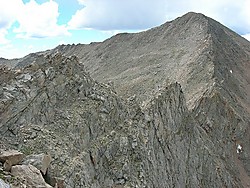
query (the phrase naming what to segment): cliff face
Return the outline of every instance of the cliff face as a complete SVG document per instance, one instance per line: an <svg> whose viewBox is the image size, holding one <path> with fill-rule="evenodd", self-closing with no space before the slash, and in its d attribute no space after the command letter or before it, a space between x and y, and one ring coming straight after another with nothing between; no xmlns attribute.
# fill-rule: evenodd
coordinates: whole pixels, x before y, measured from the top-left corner
<svg viewBox="0 0 250 188"><path fill-rule="evenodd" d="M158 27L138 34L120 34L102 43L94 43L89 45L61 46L53 50L31 55L19 61L15 69L1 66L0 109L0 144L3 149L11 148L19 150L28 155L38 153L48 153L52 159L49 169L44 177L47 183L54 186L52 179L56 177L63 179L66 187L250 187L250 169L249 90L250 44L217 22L200 14L189 13L182 17ZM102 81L111 81L107 84L99 83ZM65 57L74 54L78 56Z"/></svg>

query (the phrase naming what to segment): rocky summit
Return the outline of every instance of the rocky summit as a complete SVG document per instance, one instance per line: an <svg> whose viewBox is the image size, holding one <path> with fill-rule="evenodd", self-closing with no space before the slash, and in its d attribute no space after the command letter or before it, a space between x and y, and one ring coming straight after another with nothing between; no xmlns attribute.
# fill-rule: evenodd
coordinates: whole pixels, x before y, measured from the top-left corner
<svg viewBox="0 0 250 188"><path fill-rule="evenodd" d="M164 187L169 188L196 187L209 188L213 187L250 188L250 42L214 20L201 14L188 13L183 16L160 26L140 33L130 34L126 33L118 34L103 42L86 45L61 45L51 50L31 54L23 58L10 60L0 58L0 187L14 187L101 188Z"/></svg>

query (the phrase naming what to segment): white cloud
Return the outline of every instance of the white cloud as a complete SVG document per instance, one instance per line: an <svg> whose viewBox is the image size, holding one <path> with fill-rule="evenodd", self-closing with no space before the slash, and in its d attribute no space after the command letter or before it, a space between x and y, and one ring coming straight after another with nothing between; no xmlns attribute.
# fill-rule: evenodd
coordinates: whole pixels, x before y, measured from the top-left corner
<svg viewBox="0 0 250 188"><path fill-rule="evenodd" d="M58 25L57 20L59 15L58 10L58 5L54 0L49 0L45 3L39 4L34 0L31 0L27 3L25 3L21 0L1 0L0 5L0 57L11 58L15 57L15 58L24 56L32 52L44 50L48 48L48 46L35 45L35 46L29 44L35 44L39 40L26 40L22 42L16 42L14 46L13 40L15 40L14 37L19 38L24 38L28 39L32 38L36 38L55 37L59 36L70 35L65 25Z"/></svg>
<svg viewBox="0 0 250 188"><path fill-rule="evenodd" d="M90 28L104 30L115 30L138 29L144 29L158 25L168 20L171 20L188 12L193 11L202 13L217 20L238 32L242 34L250 31L250 0L179 0L175 1L165 0L128 0L124 1L110 0L77 0L81 4L85 6L76 12L72 17L68 24L72 28L82 29L85 28Z"/></svg>
<svg viewBox="0 0 250 188"><path fill-rule="evenodd" d="M5 29L0 29L0 45L2 45L6 44L10 42L7 38L6 40L7 30Z"/></svg>
<svg viewBox="0 0 250 188"><path fill-rule="evenodd" d="M128 0L124 1L110 0L77 0L82 4L86 6L74 14L68 24L72 28L91 28L103 30L113 30L136 29L143 29L151 27L159 24L165 21L165 15L166 5L165 1L159 0L150 1L146 0Z"/></svg>
<svg viewBox="0 0 250 188"><path fill-rule="evenodd" d="M0 45L0 57L6 58L8 59L17 58L21 58L28 54L40 51L44 51L56 47L53 45L37 45L25 44L25 43L18 45L14 45L11 43L9 43L5 45Z"/></svg>
<svg viewBox="0 0 250 188"><path fill-rule="evenodd" d="M83 5L85 0L77 0L80 5Z"/></svg>
<svg viewBox="0 0 250 188"><path fill-rule="evenodd" d="M241 36L243 37L249 41L250 41L250 33L246 34Z"/></svg>
<svg viewBox="0 0 250 188"><path fill-rule="evenodd" d="M10 27L12 23L16 20L17 14L22 4L22 0L9 0L7 1L1 1L0 4L0 27L1 29L5 28L5 29Z"/></svg>
<svg viewBox="0 0 250 188"><path fill-rule="evenodd" d="M22 0L7 0L0 2L0 43L2 44L7 42L6 36L8 32L12 25L16 22L18 23L18 27L13 30L17 35L16 36L20 38L36 38L51 37L65 35L70 35L65 25L58 25L57 20L59 15L58 10L58 4L52 0L49 1L42 4L38 4L35 0L30 0L28 3L24 4Z"/></svg>
<svg viewBox="0 0 250 188"><path fill-rule="evenodd" d="M0 46L0 57L9 58L9 59L14 58L20 58L26 55L27 55L27 53L31 51L29 49L28 52L25 52L28 50L25 48L20 49L14 46L10 43L7 44L3 46Z"/></svg>
<svg viewBox="0 0 250 188"><path fill-rule="evenodd" d="M14 29L14 33L18 33L17 37L29 37L38 38L51 37L65 35L69 35L65 25L58 25L57 23L57 19L59 15L58 10L58 4L55 2L51 0L40 5L33 0L29 0L31 1L23 5L21 11L19 11L17 19L18 23L20 24L18 28Z"/></svg>
<svg viewBox="0 0 250 188"><path fill-rule="evenodd" d="M236 0L238 1L232 0L189 0L190 9L194 10L192 11L200 12L208 16L213 18L232 29L239 33L246 32L250 32L250 4L249 0Z"/></svg>
<svg viewBox="0 0 250 188"><path fill-rule="evenodd" d="M6 1L1 1L0 4L0 44L5 44L9 42L10 41L6 39L6 35L8 34L8 30L12 25L15 21L17 17L17 12L19 11L22 4L22 0L10 0Z"/></svg>

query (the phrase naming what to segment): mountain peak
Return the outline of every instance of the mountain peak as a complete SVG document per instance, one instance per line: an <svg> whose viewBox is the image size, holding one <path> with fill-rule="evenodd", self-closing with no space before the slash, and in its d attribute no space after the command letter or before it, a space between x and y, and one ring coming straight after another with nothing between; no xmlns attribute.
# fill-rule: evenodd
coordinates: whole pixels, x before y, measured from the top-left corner
<svg viewBox="0 0 250 188"><path fill-rule="evenodd" d="M190 12L187 13L182 16L178 17L175 19L171 21L167 22L164 24L162 25L168 25L168 23L175 24L173 25L179 26L177 25L182 25L184 26L186 24L190 25L195 23L198 22L205 23L209 18L206 16L200 13Z"/></svg>
<svg viewBox="0 0 250 188"><path fill-rule="evenodd" d="M181 17L185 18L186 17L200 17L201 19L201 17L205 18L209 18L208 17L201 13L194 12L190 11L192 12L189 12L181 16Z"/></svg>

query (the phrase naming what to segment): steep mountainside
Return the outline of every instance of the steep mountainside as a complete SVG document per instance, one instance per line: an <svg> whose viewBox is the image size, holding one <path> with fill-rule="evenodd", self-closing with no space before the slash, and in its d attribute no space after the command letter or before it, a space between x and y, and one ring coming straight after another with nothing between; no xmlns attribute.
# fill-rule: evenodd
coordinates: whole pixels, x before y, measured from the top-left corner
<svg viewBox="0 0 250 188"><path fill-rule="evenodd" d="M216 145L206 132L197 123L187 108L183 94L179 84L175 83L162 87L143 108L136 103L135 98L131 98L126 101L117 96L110 86L97 83L83 70L83 66L79 64L76 57L67 58L59 55L45 57L45 63L40 66L30 66L19 71L2 69L1 75L8 79L1 83L1 136L1 144L6 148L12 148L19 149L27 155L40 152L50 154L53 160L47 176L52 177L63 177L67 187L114 187L119 185L123 187L201 187L242 187L243 183L238 178L237 165L233 163L233 158L229 155L232 151L236 154L236 149L232 144L225 151L218 149ZM211 103L221 102L217 99ZM224 110L225 106L217 109Z"/></svg>
<svg viewBox="0 0 250 188"><path fill-rule="evenodd" d="M250 43L219 23L201 14L189 13L180 18L144 32L133 34L119 34L101 43L93 43L89 45L62 45L53 50L31 54L19 60L14 69L1 65L0 84L0 145L2 149L17 149L28 155L38 153L49 153L52 158L51 164L44 178L48 184L54 186L53 177L61 177L67 187L233 187L250 187L250 75Z"/></svg>
<svg viewBox="0 0 250 188"><path fill-rule="evenodd" d="M142 104L162 85L176 81L180 83L183 89L187 102L188 108L194 110L194 115L202 119L197 121L203 126L210 122L219 127L221 136L215 137L218 133L217 127L209 134L215 142L222 143L220 147L224 148L225 142L224 138L230 139L231 138L236 142L244 143L245 152L241 159L249 177L250 174L250 164L248 163L250 155L250 130L249 126L250 112L250 43L246 40L219 23L201 14L189 13L182 17L158 27L141 33L133 34L119 34L101 43L87 45L65 46L60 46L54 50L67 54L76 54L84 64L92 76L99 81L113 81L118 93L123 96L135 95ZM236 115L237 122L228 133L224 132L225 127L231 126L228 119L223 123L219 120L215 121L215 115L225 115L218 111L218 106L225 106L225 102ZM213 103L216 101L210 101L214 96L216 92L223 102L216 107L208 109L209 103ZM205 116L203 111L198 112L201 108L205 108L206 114L211 114ZM199 102L204 100L204 107L200 106Z"/></svg>

